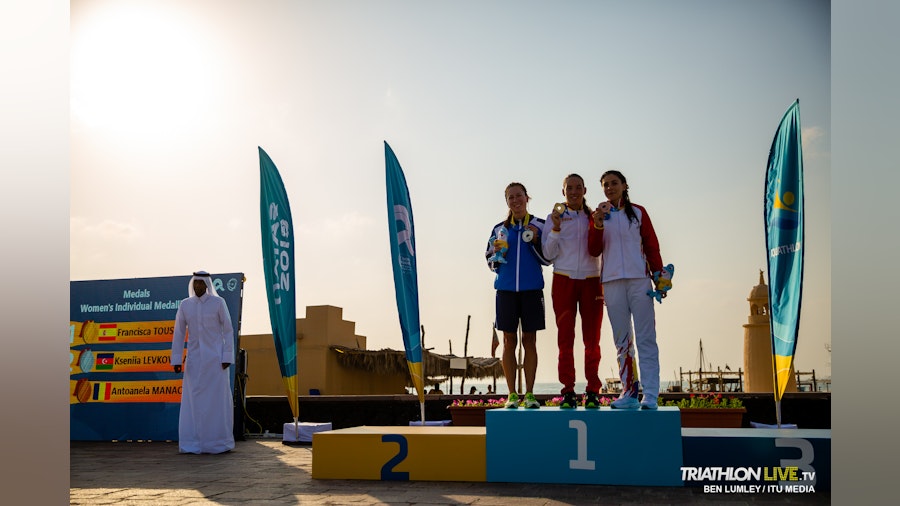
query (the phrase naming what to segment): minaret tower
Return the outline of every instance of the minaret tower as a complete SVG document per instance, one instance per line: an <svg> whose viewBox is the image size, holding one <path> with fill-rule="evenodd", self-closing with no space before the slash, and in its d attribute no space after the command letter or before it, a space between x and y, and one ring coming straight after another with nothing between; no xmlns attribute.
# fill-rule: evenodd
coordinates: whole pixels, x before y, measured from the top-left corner
<svg viewBox="0 0 900 506"><path fill-rule="evenodd" d="M771 334L769 321L770 315L768 288L764 280L763 271L760 270L758 286L753 287L747 299L750 305L750 312L747 323L743 325L744 329L744 369L745 375L743 385L744 392L767 392L774 393L774 379ZM786 392L797 392L796 378L792 367L791 375L786 388Z"/></svg>

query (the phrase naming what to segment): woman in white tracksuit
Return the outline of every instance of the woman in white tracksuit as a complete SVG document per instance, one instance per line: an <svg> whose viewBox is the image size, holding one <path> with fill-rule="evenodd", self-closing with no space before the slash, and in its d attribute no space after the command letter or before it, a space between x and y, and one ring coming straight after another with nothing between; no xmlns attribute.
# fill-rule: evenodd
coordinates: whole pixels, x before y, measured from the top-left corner
<svg viewBox="0 0 900 506"><path fill-rule="evenodd" d="M659 361L656 337L654 299L646 294L652 287L652 273L661 271L662 264L657 237L646 209L629 201L627 180L619 171L611 170L602 174L601 183L612 210L605 215L599 208L592 214L593 221L588 240L591 255L602 253L601 278L608 318L613 331L622 388L622 394L610 407L621 409L656 409L659 390ZM634 371L635 343L639 357L640 378L643 385L643 399L638 403L639 384Z"/></svg>
<svg viewBox="0 0 900 506"><path fill-rule="evenodd" d="M583 404L585 408L600 408L599 393L602 385L599 375L599 366L601 358L600 339L603 311L603 301L600 280L600 262L598 257L590 255L587 247L592 211L587 205L585 198L586 190L583 179L580 175L572 173L564 178L562 193L566 200L562 210L555 210L546 218L542 238L543 252L546 258L553 262L552 300L558 331L558 376L563 397L560 408L575 408L579 402L574 389L576 381L574 350L576 315L580 313L582 337L584 345L584 374L587 382Z"/></svg>

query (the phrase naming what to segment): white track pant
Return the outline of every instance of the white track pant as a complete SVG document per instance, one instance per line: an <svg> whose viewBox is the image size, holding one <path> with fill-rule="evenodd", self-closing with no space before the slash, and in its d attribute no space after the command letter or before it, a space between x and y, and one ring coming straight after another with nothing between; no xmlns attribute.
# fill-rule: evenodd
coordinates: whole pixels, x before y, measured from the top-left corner
<svg viewBox="0 0 900 506"><path fill-rule="evenodd" d="M613 332L624 396L634 381L634 349L636 344L638 357L639 375L644 394L654 399L658 397L659 387L659 356L656 338L654 299L647 295L647 291L652 289L650 278L622 279L603 283L604 296L607 309L607 316Z"/></svg>

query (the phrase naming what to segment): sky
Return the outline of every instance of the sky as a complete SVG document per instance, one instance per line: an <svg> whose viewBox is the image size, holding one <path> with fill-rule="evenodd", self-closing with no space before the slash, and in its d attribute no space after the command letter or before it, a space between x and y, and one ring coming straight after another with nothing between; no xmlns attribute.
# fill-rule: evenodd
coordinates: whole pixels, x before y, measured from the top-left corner
<svg viewBox="0 0 900 506"><path fill-rule="evenodd" d="M800 99L806 204L805 279L795 369L831 376L831 131L830 4L819 0L590 2L234 1L85 1L71 2L70 107L70 280L181 276L197 270L245 273L241 334L270 333L260 238L258 146L265 149L279 169L290 199L296 236L297 315L303 318L306 306L337 305L372 349L403 349L391 271L385 187L384 141L390 144L405 172L415 218L420 307L426 349L462 355L469 320L468 356L489 357L494 306L493 276L483 259L490 229L507 214L503 191L512 180L524 183L530 196L529 210L542 219L562 197L563 176L573 172L584 176L590 206L604 200L598 177L613 167L626 174L632 200L646 207L659 237L663 261L676 265L672 290L656 311L662 382L675 380L679 369L698 370L701 339L708 367L743 367L743 327L749 315L748 296L766 267L763 197L767 156L779 121L794 99ZM538 382L556 382L556 331L550 298L551 268L544 268L547 329L538 333ZM601 335L601 378L615 376L615 351L605 317Z"/></svg>

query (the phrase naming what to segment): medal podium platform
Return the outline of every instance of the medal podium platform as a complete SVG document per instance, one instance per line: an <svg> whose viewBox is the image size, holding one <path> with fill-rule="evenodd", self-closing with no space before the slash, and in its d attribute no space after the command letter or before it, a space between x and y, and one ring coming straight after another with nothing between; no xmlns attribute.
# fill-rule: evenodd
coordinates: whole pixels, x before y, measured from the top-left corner
<svg viewBox="0 0 900 506"><path fill-rule="evenodd" d="M543 407L536 410L487 409L485 427L427 426L362 426L313 433L312 479L550 483L640 486L701 486L705 484L692 478L683 481L684 468L696 469L755 466L767 473L781 473L789 467L799 467L799 473L815 471L817 490L828 490L830 483L830 429L681 429L679 408L662 406L657 410L628 410Z"/></svg>
<svg viewBox="0 0 900 506"><path fill-rule="evenodd" d="M333 479L475 481L612 484L681 486L680 467L682 460L680 416L677 408L663 408L653 411L544 407L536 410L487 409L485 427L423 426L366 426L313 433L313 478ZM642 472L634 472L635 466L640 466Z"/></svg>

